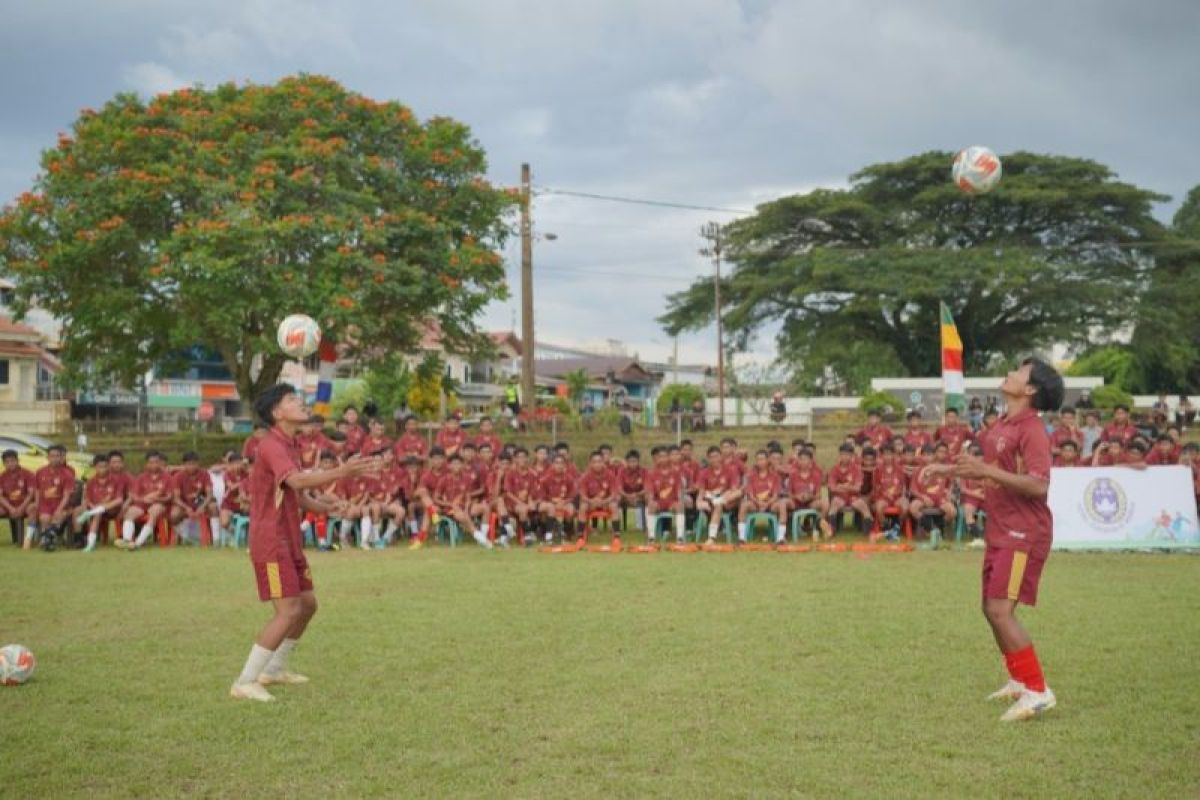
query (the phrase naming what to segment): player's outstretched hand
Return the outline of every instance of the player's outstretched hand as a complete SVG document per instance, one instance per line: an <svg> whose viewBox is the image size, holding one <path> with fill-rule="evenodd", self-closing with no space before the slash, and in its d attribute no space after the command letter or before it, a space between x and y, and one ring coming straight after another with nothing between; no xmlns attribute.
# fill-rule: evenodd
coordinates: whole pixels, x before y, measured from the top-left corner
<svg viewBox="0 0 1200 800"><path fill-rule="evenodd" d="M980 480L990 477L989 467L985 464L981 458L967 454L960 454L957 459L952 469L952 474L959 478L974 480Z"/></svg>
<svg viewBox="0 0 1200 800"><path fill-rule="evenodd" d="M374 474L382 471L382 459L376 456L367 456L355 455L346 461L343 467L347 476L351 477L366 474Z"/></svg>

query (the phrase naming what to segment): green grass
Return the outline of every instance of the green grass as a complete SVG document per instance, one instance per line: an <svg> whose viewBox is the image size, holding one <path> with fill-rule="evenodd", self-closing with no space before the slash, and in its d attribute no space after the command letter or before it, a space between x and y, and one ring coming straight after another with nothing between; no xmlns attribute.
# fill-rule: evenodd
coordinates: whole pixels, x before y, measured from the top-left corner
<svg viewBox="0 0 1200 800"><path fill-rule="evenodd" d="M1054 554L1046 569L1040 608L1023 611L1061 705L1040 722L999 724L1002 707L982 701L1005 677L978 606L978 552L925 552L857 557L851 554L546 555L523 551L491 554L472 548L311 555L322 610L292 661L313 683L276 690L280 701L268 706L231 701L226 692L267 612L257 601L246 554L192 550L42 554L0 546L0 641L25 643L38 655L38 674L24 687L0 688L0 717L8 734L0 769L0 795L16 797L691 797L1195 797L1200 795L1200 558L1184 555Z"/></svg>

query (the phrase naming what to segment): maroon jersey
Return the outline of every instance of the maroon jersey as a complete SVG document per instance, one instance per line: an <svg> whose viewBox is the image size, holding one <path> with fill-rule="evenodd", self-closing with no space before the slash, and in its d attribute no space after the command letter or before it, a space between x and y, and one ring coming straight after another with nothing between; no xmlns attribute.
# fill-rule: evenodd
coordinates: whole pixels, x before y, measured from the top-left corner
<svg viewBox="0 0 1200 800"><path fill-rule="evenodd" d="M239 511L245 508L249 499L245 491L248 481L248 474L240 469L233 471L226 471L224 475L225 489L220 508L232 511Z"/></svg>
<svg viewBox="0 0 1200 800"><path fill-rule="evenodd" d="M345 500L355 502L363 502L371 488L369 479L364 476L355 476L340 479L334 484L333 493Z"/></svg>
<svg viewBox="0 0 1200 800"><path fill-rule="evenodd" d="M70 495L74 487L75 481L75 471L65 464L55 467L47 465L36 471L34 478L34 484L38 494L40 511L51 511L57 508L64 498Z"/></svg>
<svg viewBox="0 0 1200 800"><path fill-rule="evenodd" d="M498 455L503 447L503 444L499 436L494 433L490 434L485 434L479 433L471 440L477 449L482 448L485 444L491 448L493 453Z"/></svg>
<svg viewBox="0 0 1200 800"><path fill-rule="evenodd" d="M962 450L965 444L972 440L972 433L968 426L959 423L953 426L941 425L937 430L936 441L945 442L949 449L949 453L952 457L958 455Z"/></svg>
<svg viewBox="0 0 1200 800"><path fill-rule="evenodd" d="M299 453L301 466L306 469L315 467L319 459L319 455L322 450L331 449L330 442L323 432L319 432L298 434L295 438L296 445Z"/></svg>
<svg viewBox="0 0 1200 800"><path fill-rule="evenodd" d="M1178 464L1179 458L1179 453L1174 449L1165 452L1156 445L1146 458L1146 464L1151 466L1164 465L1174 465Z"/></svg>
<svg viewBox="0 0 1200 800"><path fill-rule="evenodd" d="M745 489L746 495L758 502L769 502L777 499L780 493L781 477L779 473L774 470L770 469L761 472L754 468L747 475L745 479Z"/></svg>
<svg viewBox="0 0 1200 800"><path fill-rule="evenodd" d="M422 473L418 486L419 489L423 489L432 496L436 491L438 482L448 473L448 468L444 467L440 470L428 469Z"/></svg>
<svg viewBox="0 0 1200 800"><path fill-rule="evenodd" d="M1077 427L1071 428L1059 425L1054 430L1050 437L1053 449L1060 449L1065 442L1070 441L1075 442L1081 452L1084 441L1084 435L1082 429Z"/></svg>
<svg viewBox="0 0 1200 800"><path fill-rule="evenodd" d="M530 468L523 469L513 468L505 473L503 477L503 493L506 499L513 500L523 503L527 503L538 499L538 478Z"/></svg>
<svg viewBox="0 0 1200 800"><path fill-rule="evenodd" d="M684 459L679 463L678 468L684 479L687 490L695 490L698 486L701 469L700 464L694 460L688 459Z"/></svg>
<svg viewBox="0 0 1200 800"><path fill-rule="evenodd" d="M722 464L718 467L712 466L706 467L699 473L696 486L704 493L723 494L740 486L741 482L736 470L729 465Z"/></svg>
<svg viewBox="0 0 1200 800"><path fill-rule="evenodd" d="M895 462L891 464L883 463L878 464L874 470L872 484L872 495L874 500L890 503L897 503L903 498L908 480L901 463Z"/></svg>
<svg viewBox="0 0 1200 800"><path fill-rule="evenodd" d="M984 506L987 513L985 536L988 546L1029 552L1040 558L1047 557L1052 541L1052 515L1046 499L1024 496L995 485L987 485ZM1039 415L1030 408L1018 414L1002 417L984 442L984 460L1007 471L1048 481L1050 474L1050 443Z"/></svg>
<svg viewBox="0 0 1200 800"><path fill-rule="evenodd" d="M449 471L439 479L434 495L439 505L465 507L468 503L474 487L475 479L468 471L464 470L456 474Z"/></svg>
<svg viewBox="0 0 1200 800"><path fill-rule="evenodd" d="M435 439L436 445L444 450L447 456L457 453L467 441L466 433L460 428L453 430L446 428L441 428L437 433Z"/></svg>
<svg viewBox="0 0 1200 800"><path fill-rule="evenodd" d="M166 470L151 471L147 470L138 475L134 482L132 494L136 501L153 503L166 502L162 499L163 495L171 495L174 488L172 477ZM155 499L148 499L153 495Z"/></svg>
<svg viewBox="0 0 1200 800"><path fill-rule="evenodd" d="M406 467L402 472L400 487L401 496L406 502L410 502L415 499L416 493L421 484L422 472L419 470L410 470Z"/></svg>
<svg viewBox="0 0 1200 800"><path fill-rule="evenodd" d="M194 507L197 500L203 495L211 496L212 492L211 478L206 470L198 469L194 471L181 470L173 476L173 488L178 493L178 497L183 504Z"/></svg>
<svg viewBox="0 0 1200 800"><path fill-rule="evenodd" d="M827 480L831 495L846 500L858 498L863 479L861 467L853 461L844 466L839 462L830 467ZM843 485L849 485L849 489L837 488Z"/></svg>
<svg viewBox="0 0 1200 800"><path fill-rule="evenodd" d="M393 450L398 460L402 460L413 454L423 459L427 452L427 443L424 437L419 434L415 434L403 433L396 441L393 446Z"/></svg>
<svg viewBox="0 0 1200 800"><path fill-rule="evenodd" d="M661 468L655 467L648 470L645 476L645 485L647 493L652 497L657 505L672 505L680 501L682 490L682 474L669 466Z"/></svg>
<svg viewBox="0 0 1200 800"><path fill-rule="evenodd" d="M1072 461L1068 462L1060 455L1053 458L1053 466L1060 468L1072 468L1077 467L1090 466L1090 463L1085 462L1077 457Z"/></svg>
<svg viewBox="0 0 1200 800"><path fill-rule="evenodd" d="M881 423L876 425L867 425L860 429L855 436L856 441L861 445L868 445L877 450L882 450L885 446L889 445L893 437L893 432L885 425Z"/></svg>
<svg viewBox="0 0 1200 800"><path fill-rule="evenodd" d="M910 483L910 492L913 497L921 500L928 504L939 505L949 499L950 489L950 478L946 476L939 476L932 474L924 466L912 476Z"/></svg>
<svg viewBox="0 0 1200 800"><path fill-rule="evenodd" d="M963 503L969 503L977 507L981 506L985 498L986 492L984 484L981 480L965 479L959 479L960 497Z"/></svg>
<svg viewBox="0 0 1200 800"><path fill-rule="evenodd" d="M1135 426L1127 422L1123 425L1118 425L1114 422L1104 427L1101 440L1105 442L1119 441L1123 446L1127 446L1137 434Z"/></svg>
<svg viewBox="0 0 1200 800"><path fill-rule="evenodd" d="M0 473L0 491L7 502L16 507L23 505L32 497L34 490L34 473L27 469L18 466L11 470L6 470Z"/></svg>
<svg viewBox="0 0 1200 800"><path fill-rule="evenodd" d="M366 433L360 425L354 424L348 426L345 432L344 452L347 454L352 454L360 452L363 440L366 438Z"/></svg>
<svg viewBox="0 0 1200 800"><path fill-rule="evenodd" d="M110 473L103 476L95 475L87 481L84 492L86 505L93 507L111 502L115 500L125 500L127 483Z"/></svg>
<svg viewBox="0 0 1200 800"><path fill-rule="evenodd" d="M242 450L242 455L245 460L250 461L255 459L259 445L264 437L255 435L252 435L244 442Z"/></svg>
<svg viewBox="0 0 1200 800"><path fill-rule="evenodd" d="M392 468L382 472L376 479L379 486L381 500L388 502L398 499L402 494L407 481L407 470L394 465Z"/></svg>
<svg viewBox="0 0 1200 800"><path fill-rule="evenodd" d="M272 428L260 443L256 460L247 482L251 503L249 537L250 560L261 563L279 562L286 559L297 560L303 558L298 492L286 485L285 480L300 469L299 451L294 437L289 437L277 428Z"/></svg>
<svg viewBox="0 0 1200 800"><path fill-rule="evenodd" d="M560 503L567 502L573 499L575 492L576 481L572 479L567 472L561 472L551 469L540 479L539 492L542 499L549 502Z"/></svg>
<svg viewBox="0 0 1200 800"><path fill-rule="evenodd" d="M819 495L822 484L822 475L820 469L813 463L805 471L796 466L788 473L785 488L791 497L802 502L808 502L814 499Z"/></svg>
<svg viewBox="0 0 1200 800"><path fill-rule="evenodd" d="M393 445L392 441L386 436L371 436L369 435L363 438L359 448L355 451L368 456L373 455L384 450L392 449Z"/></svg>
<svg viewBox="0 0 1200 800"><path fill-rule="evenodd" d="M932 445L932 438L928 432L924 430L908 430L903 434L903 439L906 446L912 446L918 453L925 445Z"/></svg>
<svg viewBox="0 0 1200 800"><path fill-rule="evenodd" d="M635 467L624 466L619 469L619 478L621 491L626 494L636 494L644 492L646 471L644 467L639 465Z"/></svg>
<svg viewBox="0 0 1200 800"><path fill-rule="evenodd" d="M606 467L599 472L591 469L586 470L579 480L579 493L583 498L594 499L609 498L617 494L617 485Z"/></svg>

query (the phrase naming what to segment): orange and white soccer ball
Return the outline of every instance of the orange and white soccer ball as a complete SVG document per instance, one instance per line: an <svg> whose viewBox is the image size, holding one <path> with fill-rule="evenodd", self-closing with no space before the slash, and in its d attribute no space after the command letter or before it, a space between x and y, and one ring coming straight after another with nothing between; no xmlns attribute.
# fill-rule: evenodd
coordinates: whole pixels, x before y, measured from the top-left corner
<svg viewBox="0 0 1200 800"><path fill-rule="evenodd" d="M32 675L36 666L36 661L31 651L22 645L18 644L11 644L0 648L0 685L11 686L25 683Z"/></svg>
<svg viewBox="0 0 1200 800"><path fill-rule="evenodd" d="M959 151L955 156L952 165L952 176L955 183L961 190L969 194L983 194L991 191L999 184L1002 173L1002 164L998 156L989 148L982 146L971 146Z"/></svg>
<svg viewBox="0 0 1200 800"><path fill-rule="evenodd" d="M297 359L302 359L317 351L321 341L321 330L315 320L305 314L293 314L285 318L280 324L277 334L277 342L281 350L290 357Z"/></svg>

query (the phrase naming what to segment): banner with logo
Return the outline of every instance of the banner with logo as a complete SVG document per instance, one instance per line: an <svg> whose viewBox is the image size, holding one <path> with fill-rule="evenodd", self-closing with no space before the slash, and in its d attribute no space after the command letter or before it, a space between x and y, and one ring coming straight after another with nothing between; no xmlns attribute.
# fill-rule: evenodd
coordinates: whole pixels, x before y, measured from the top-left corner
<svg viewBox="0 0 1200 800"><path fill-rule="evenodd" d="M1182 466L1160 466L1137 470L1125 467L1056 468L1052 470L1048 501L1054 517L1054 548L1059 549L1100 549L1191 548L1200 547L1200 527L1197 522L1197 509L1190 468Z"/></svg>

